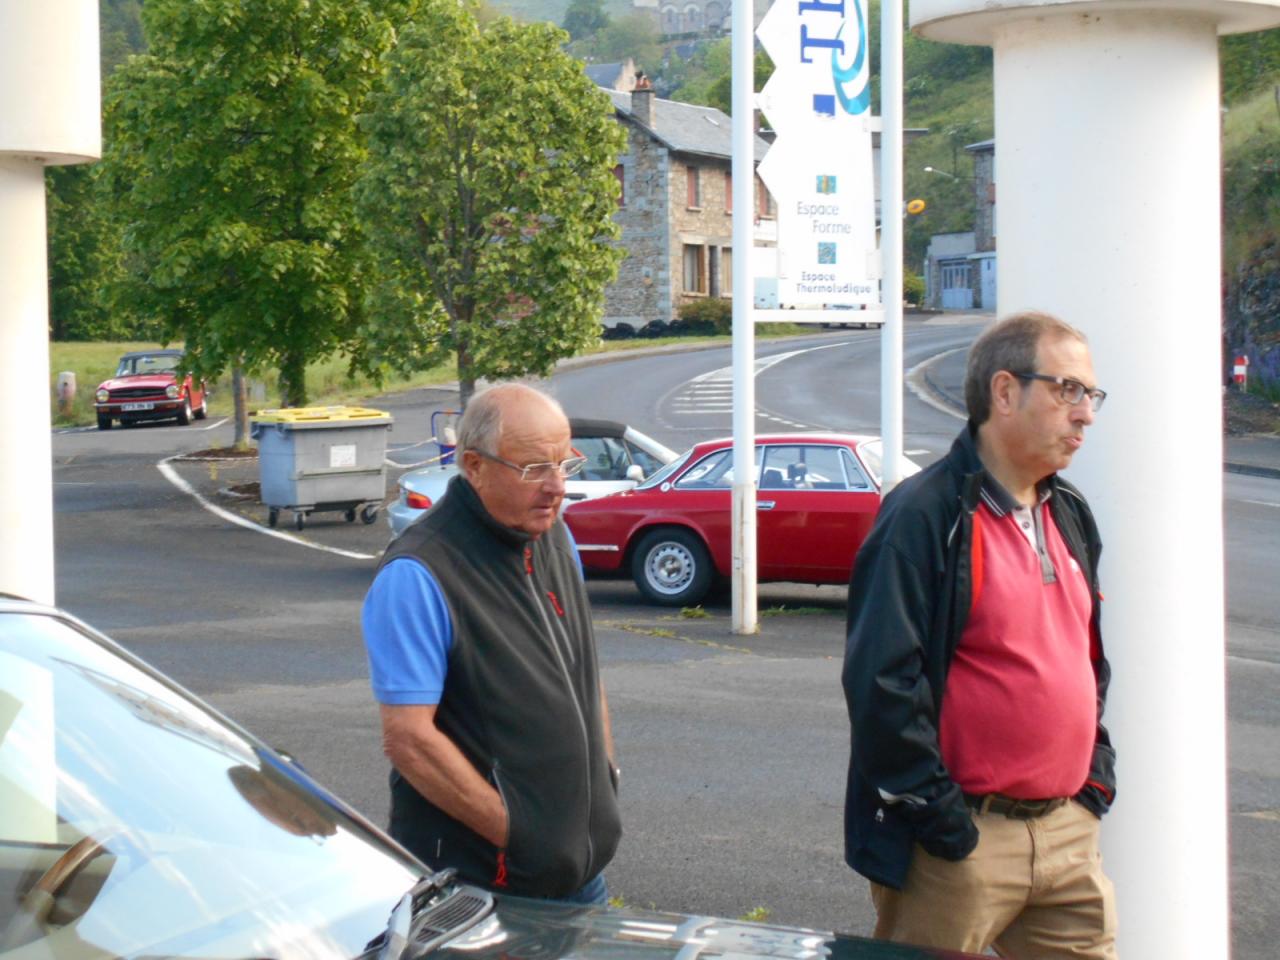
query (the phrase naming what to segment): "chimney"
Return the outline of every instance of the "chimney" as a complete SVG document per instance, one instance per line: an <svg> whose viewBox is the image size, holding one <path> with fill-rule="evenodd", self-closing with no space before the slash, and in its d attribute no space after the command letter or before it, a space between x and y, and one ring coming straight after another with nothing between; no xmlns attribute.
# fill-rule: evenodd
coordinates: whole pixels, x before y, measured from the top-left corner
<svg viewBox="0 0 1280 960"><path fill-rule="evenodd" d="M654 97L651 82L643 72L637 72L635 87L631 95L631 113L636 119L647 127L653 129L653 101Z"/></svg>

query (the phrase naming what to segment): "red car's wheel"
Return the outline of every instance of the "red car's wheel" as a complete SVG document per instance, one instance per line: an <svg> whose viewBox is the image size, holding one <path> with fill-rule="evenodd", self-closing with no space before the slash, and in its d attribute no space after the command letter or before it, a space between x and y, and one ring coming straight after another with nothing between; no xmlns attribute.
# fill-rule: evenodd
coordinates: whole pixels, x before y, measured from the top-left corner
<svg viewBox="0 0 1280 960"><path fill-rule="evenodd" d="M632 556L632 576L639 590L649 601L668 606L683 606L696 605L704 598L712 583L714 573L708 551L698 536L687 530L676 528L663 528L647 533L639 542Z"/></svg>
<svg viewBox="0 0 1280 960"><path fill-rule="evenodd" d="M100 414L97 417L97 428L100 430L110 430L112 426L112 417Z"/></svg>
<svg viewBox="0 0 1280 960"><path fill-rule="evenodd" d="M183 405L180 409L177 418L177 423L184 426L189 425L193 418L193 413L189 394L183 397Z"/></svg>

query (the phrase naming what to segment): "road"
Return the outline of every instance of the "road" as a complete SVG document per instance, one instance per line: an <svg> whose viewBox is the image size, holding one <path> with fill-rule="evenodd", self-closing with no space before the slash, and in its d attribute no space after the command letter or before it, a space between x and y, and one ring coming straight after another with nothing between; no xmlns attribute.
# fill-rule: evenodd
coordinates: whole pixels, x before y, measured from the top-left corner
<svg viewBox="0 0 1280 960"><path fill-rule="evenodd" d="M866 933L872 914L863 884L841 863L840 822L848 735L838 680L843 608L840 588L764 585L760 636L732 637L724 599L710 605L706 620L641 606L630 583L592 582L590 589L623 768L624 843L608 876L614 891L632 904L733 916L764 906L776 921ZM178 490L155 467L160 458L229 440L226 425L206 431L160 426L127 431L58 433L54 439L59 600L302 762L376 821L386 821L385 769L358 631L358 606L385 538L385 526L347 525L335 516L310 522L300 540L367 556L358 560L236 527ZM1233 919L1237 958L1269 958L1280 935L1280 736L1276 688L1280 675L1280 559L1280 480L1227 476L1224 509L1227 557ZM727 348L715 348L580 367L557 374L549 385L571 412L624 419L678 449L729 430ZM758 430L804 427L878 432L878 342L874 332L846 331L760 346ZM439 395L417 392L376 403L396 412L393 453L402 463L422 458L429 406ZM960 422L909 395L906 448L924 462L944 452ZM971 341L974 325L909 324L905 352L909 367ZM201 488L214 488L242 467L212 463L177 465L180 474Z"/></svg>

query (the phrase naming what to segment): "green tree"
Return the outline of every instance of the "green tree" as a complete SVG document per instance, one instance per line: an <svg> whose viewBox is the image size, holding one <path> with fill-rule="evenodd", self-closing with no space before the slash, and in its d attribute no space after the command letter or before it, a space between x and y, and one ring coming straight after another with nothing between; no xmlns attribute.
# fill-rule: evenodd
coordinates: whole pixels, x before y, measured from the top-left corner
<svg viewBox="0 0 1280 960"><path fill-rule="evenodd" d="M123 308L158 319L167 338L183 341L194 371L211 378L230 367L279 370L283 403L305 404L305 364L349 345L357 328L364 287L363 240L356 223L350 190L364 150L354 120L378 74L380 58L395 39L391 17L403 14L403 4L382 0L149 0L142 11L151 53L129 59L113 76L104 101L108 148L104 169L116 219L123 225L130 275L114 298Z"/></svg>
<svg viewBox="0 0 1280 960"><path fill-rule="evenodd" d="M589 61L602 62L622 61L630 56L641 69L655 74L662 62L663 53L656 24L653 18L642 13L631 13L611 20L603 28L572 45L571 52L576 56Z"/></svg>
<svg viewBox="0 0 1280 960"><path fill-rule="evenodd" d="M481 28L469 7L452 0L427 0L389 58L385 87L374 98L364 124L369 134L369 157L357 188L358 207L368 228L379 275L364 332L371 362L384 362L407 373L455 357L464 405L481 377L497 379L547 372L556 360L574 354L598 337L605 286L614 279L621 252L612 245L618 188L611 171L624 140L608 98L585 77L579 64L561 50L565 33L546 23L522 25L504 17Z"/></svg>
<svg viewBox="0 0 1280 960"><path fill-rule="evenodd" d="M130 316L112 309L106 293L122 275L119 232L107 216L95 190L97 168L90 166L50 167L46 172L49 258L49 332L52 340L127 339L156 331L136 329Z"/></svg>
<svg viewBox="0 0 1280 960"><path fill-rule="evenodd" d="M595 34L609 24L610 19L603 6L602 0L570 0L562 25L573 41Z"/></svg>

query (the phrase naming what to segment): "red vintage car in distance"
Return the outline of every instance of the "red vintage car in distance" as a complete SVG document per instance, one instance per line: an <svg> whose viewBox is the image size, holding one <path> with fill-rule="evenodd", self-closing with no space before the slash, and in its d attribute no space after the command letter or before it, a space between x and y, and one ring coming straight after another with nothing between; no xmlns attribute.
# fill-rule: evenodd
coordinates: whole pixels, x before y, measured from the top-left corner
<svg viewBox="0 0 1280 960"><path fill-rule="evenodd" d="M98 386L95 397L98 430L109 430L116 419L126 426L145 420L176 419L180 425L187 425L194 419L204 419L207 415L207 399L204 381L194 382L188 372L179 383L178 375L182 368L183 351L175 349L131 352L122 356L113 377Z"/></svg>
<svg viewBox="0 0 1280 960"><path fill-rule="evenodd" d="M716 576L727 577L732 569L731 529L732 437L701 443L630 491L571 505L564 514L587 571L605 575L631 575L643 595L652 602L673 606L689 606L702 601ZM880 504L882 442L876 437L830 433L758 436L756 448L758 580L841 585L849 580L854 556L870 530ZM905 461L903 475L919 472L917 464Z"/></svg>

